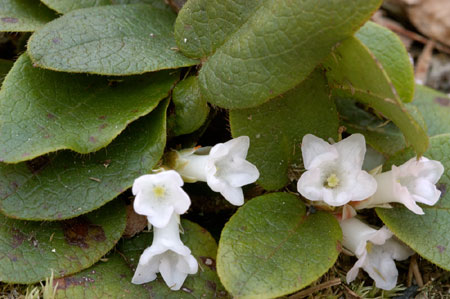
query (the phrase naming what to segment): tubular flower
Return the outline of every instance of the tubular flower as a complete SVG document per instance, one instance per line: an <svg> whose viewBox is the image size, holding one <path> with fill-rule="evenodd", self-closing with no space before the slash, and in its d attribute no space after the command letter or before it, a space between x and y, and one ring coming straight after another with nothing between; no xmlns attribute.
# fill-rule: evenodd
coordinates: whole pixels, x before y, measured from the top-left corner
<svg viewBox="0 0 450 299"><path fill-rule="evenodd" d="M254 165L246 160L248 150L250 141L248 136L241 136L223 143L219 143L212 147L202 148L198 150L186 150L176 153L176 160L174 169L179 172L185 181L190 182L202 181L207 183L213 191L221 193L227 201L234 205L242 205L244 201L242 186L255 182L259 177L259 171Z"/></svg>
<svg viewBox="0 0 450 299"><path fill-rule="evenodd" d="M377 287L385 290L389 290L395 287L397 281L398 273L394 260L404 260L413 254L413 251L394 237L391 231L384 226L378 230L373 228L361 221L355 218L351 218L340 222L343 234L343 247L356 255L358 260L351 269L347 272L347 282L349 283L355 279L358 273L359 268L363 268L375 282Z"/></svg>
<svg viewBox="0 0 450 299"><path fill-rule="evenodd" d="M147 216L149 223L156 227L161 228L167 225L171 217L174 213L179 214L185 213L188 209L191 202L189 197L181 187L184 183L180 175L176 171L170 170L154 174L143 175L135 180L132 188L132 192L136 197L134 203L134 208L136 213Z"/></svg>
<svg viewBox="0 0 450 299"><path fill-rule="evenodd" d="M162 277L169 288L173 290L179 290L183 284L188 274L195 274L198 270L198 264L196 259L192 256L189 248L184 245L180 239L179 232L179 215L173 214L167 226L163 228L154 228L153 244L144 251L139 260L138 266L132 279L132 283L137 284L147 283L156 279L156 273L160 272Z"/></svg>
<svg viewBox="0 0 450 299"><path fill-rule="evenodd" d="M375 178L378 184L378 188L375 194L370 198L364 201L355 204L356 209L370 208L374 207L385 206L389 203L396 202L405 205L408 209L417 214L424 214L422 208L417 205L417 202L432 206L439 200L441 192L434 186L438 182L444 171L444 166L438 161L432 160L422 157L418 161L415 157L398 167L393 165L391 171L386 172L376 175Z"/></svg>
<svg viewBox="0 0 450 299"><path fill-rule="evenodd" d="M375 193L377 186L375 179L369 174L361 169L366 149L364 136L360 134L354 134L335 144L330 144L311 134L308 134L303 137L301 149L302 149L303 160L306 171L300 178L297 185L299 193L304 197L312 201L323 201L331 206L341 206L351 201L361 201L369 197Z"/></svg>

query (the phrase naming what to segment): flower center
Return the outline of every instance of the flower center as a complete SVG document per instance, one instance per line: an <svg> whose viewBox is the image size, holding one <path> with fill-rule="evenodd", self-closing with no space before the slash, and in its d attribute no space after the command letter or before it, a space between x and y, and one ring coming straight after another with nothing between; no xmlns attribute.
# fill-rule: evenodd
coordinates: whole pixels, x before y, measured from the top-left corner
<svg viewBox="0 0 450 299"><path fill-rule="evenodd" d="M335 173L330 174L326 180L326 182L325 186L329 188L334 188L338 186L340 181L338 177L337 177Z"/></svg>
<svg viewBox="0 0 450 299"><path fill-rule="evenodd" d="M166 191L164 187L162 186L154 186L153 188L153 192L156 197L160 198L165 196Z"/></svg>

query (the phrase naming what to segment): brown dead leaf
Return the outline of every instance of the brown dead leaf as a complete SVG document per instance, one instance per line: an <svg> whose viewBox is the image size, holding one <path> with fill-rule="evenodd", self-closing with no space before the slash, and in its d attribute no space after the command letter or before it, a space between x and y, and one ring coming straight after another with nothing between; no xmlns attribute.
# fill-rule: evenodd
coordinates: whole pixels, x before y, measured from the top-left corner
<svg viewBox="0 0 450 299"><path fill-rule="evenodd" d="M407 6L407 12L411 22L420 32L429 37L449 46L450 46L450 1L446 0L416 0L411 2L413 3Z"/></svg>

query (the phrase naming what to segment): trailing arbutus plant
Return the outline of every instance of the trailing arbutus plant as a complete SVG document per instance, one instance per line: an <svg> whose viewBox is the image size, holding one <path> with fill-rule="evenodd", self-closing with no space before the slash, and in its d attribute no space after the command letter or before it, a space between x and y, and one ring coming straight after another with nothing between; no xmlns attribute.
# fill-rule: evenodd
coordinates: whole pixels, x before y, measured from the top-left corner
<svg viewBox="0 0 450 299"><path fill-rule="evenodd" d="M413 70L406 49L393 32L369 21L382 0L309 0L299 1L189 0L182 5L175 1L151 0L90 1L70 0L3 0L0 6L0 32L18 32L22 42L16 44L17 57L0 59L0 230L0 283L32 285L52 276L51 294L58 298L126 297L131 298L274 298L298 292L322 277L344 253L354 255L341 283L350 284L362 270L368 273L363 277L385 291L397 286L397 261L407 260L414 252L445 270L450 270L450 212L450 141L449 118L431 98L446 96L414 84Z"/></svg>

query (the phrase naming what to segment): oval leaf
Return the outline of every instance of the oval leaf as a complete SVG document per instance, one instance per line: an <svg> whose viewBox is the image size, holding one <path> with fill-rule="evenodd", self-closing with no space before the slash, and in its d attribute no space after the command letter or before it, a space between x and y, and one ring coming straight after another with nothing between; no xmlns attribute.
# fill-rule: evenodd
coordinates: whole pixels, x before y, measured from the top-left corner
<svg viewBox="0 0 450 299"><path fill-rule="evenodd" d="M409 54L405 48L403 43L395 33L373 22L367 22L355 35L374 55L381 64L386 72L400 98L404 102L410 102L413 100L415 83L413 66L409 58Z"/></svg>
<svg viewBox="0 0 450 299"><path fill-rule="evenodd" d="M38 1L34 0L2 0L0 3L0 31L7 32L32 32L38 29L55 18L56 14Z"/></svg>
<svg viewBox="0 0 450 299"><path fill-rule="evenodd" d="M197 77L192 76L177 84L172 93L172 100L175 107L174 113L169 119L173 132L176 136L191 133L200 128L206 120L209 112L209 107L205 100L202 98L199 90Z"/></svg>
<svg viewBox="0 0 450 299"><path fill-rule="evenodd" d="M421 205L425 215L417 215L402 206L397 206L392 209L385 209L377 208L376 211L382 220L396 236L423 257L441 267L450 271L450 163L450 134L445 134L430 138L430 149L423 155L428 158L440 161L443 165L445 169L444 173L437 185L441 192L441 197L437 204L433 206ZM388 169L392 165L400 165L415 155L411 149L400 153L388 161Z"/></svg>
<svg viewBox="0 0 450 299"><path fill-rule="evenodd" d="M230 110L230 122L232 134L235 137L246 135L250 137L251 143L248 156L248 160L255 164L261 173L258 183L267 190L273 190L280 189L289 182L288 174L300 167L301 161L300 143L304 135L310 133L325 139L332 138L336 140L339 124L335 104L330 98L325 77L321 72L317 71L301 84L287 93L255 108L235 110Z"/></svg>
<svg viewBox="0 0 450 299"><path fill-rule="evenodd" d="M283 0L279 1L262 0L258 1L234 0L193 0L186 3L180 12L175 25L175 34L178 46L183 53L191 57L208 57L199 74L201 92L207 101L224 108L246 108L256 106L289 90L303 81L330 52L333 46L353 34L381 4L381 0L361 0L349 2L344 0L318 2L314 0L300 1Z"/></svg>
<svg viewBox="0 0 450 299"><path fill-rule="evenodd" d="M422 85L416 85L416 91L412 105L418 108L418 109L424 118L428 129L428 135L432 136L446 133L450 133L450 96Z"/></svg>
<svg viewBox="0 0 450 299"><path fill-rule="evenodd" d="M165 115L168 102L164 100L156 110L149 115L135 122L106 148L90 155L81 156L72 152L66 151L26 163L8 165L0 164L0 211L12 218L38 220L56 220L70 218L86 213L100 207L114 198L131 186L135 178L149 172L162 156L165 145L166 132L165 127L166 120Z"/></svg>
<svg viewBox="0 0 450 299"><path fill-rule="evenodd" d="M130 77L110 79L106 77L69 74L54 72L33 67L29 58L25 53L18 60L5 80L0 95L0 160L9 163L15 163L33 158L43 154L61 149L71 149L80 153L86 153L95 151L106 146L131 122L153 110L161 99L165 98L169 93L172 86L177 78L176 74L170 75L168 71Z"/></svg>
<svg viewBox="0 0 450 299"><path fill-rule="evenodd" d="M148 298L148 291L140 285L132 284L131 279L133 275L132 271L119 254L108 255L105 262L101 261L90 268L74 275L61 278L54 281L54 286L57 284L56 294L55 298L118 298Z"/></svg>
<svg viewBox="0 0 450 299"><path fill-rule="evenodd" d="M70 11L78 9L85 8L100 6L120 4L128 4L143 3L150 4L155 7L163 9L167 9L168 7L163 1L157 0L40 0L44 3L49 7L60 13L64 14Z"/></svg>
<svg viewBox="0 0 450 299"><path fill-rule="evenodd" d="M192 254L197 260L199 264L199 269L196 275L188 275L180 291L174 292L169 289L159 274L155 281L142 285L147 290L149 298L167 298L173 296L180 299L189 298L206 298L227 297L223 287L220 282L216 272L216 262L217 246L215 241L207 230L192 222L182 219L181 223L184 233L180 235L182 242L191 249ZM143 251L152 244L153 237L151 233L141 233L141 234L120 244L119 249L122 253L130 267L134 270L138 264L139 258ZM130 277L130 281L133 274L133 272Z"/></svg>
<svg viewBox="0 0 450 299"><path fill-rule="evenodd" d="M334 263L338 256L342 234L337 221L332 215L322 212L314 213L307 215L305 206L296 195L285 193L274 193L255 198L239 209L225 226L222 232L219 245L217 269L220 279L228 291L236 298L273 298L294 292L308 285L325 273Z"/></svg>
<svg viewBox="0 0 450 299"><path fill-rule="evenodd" d="M171 69L194 65L199 63L195 60L187 58L176 51L172 30L175 16L172 12L145 4L131 4L129 5L110 5L76 10L68 13L48 24L41 30L32 35L28 44L28 51L34 63L38 66L58 71L92 73L106 75L121 75L140 74L165 69Z"/></svg>
<svg viewBox="0 0 450 299"><path fill-rule="evenodd" d="M51 276L52 270L55 278L71 274L87 268L96 262L114 246L121 236L126 226L126 217L124 204L121 200L116 200L99 210L81 217L61 222L34 222L14 220L0 214L0 281L12 283L34 283Z"/></svg>
<svg viewBox="0 0 450 299"><path fill-rule="evenodd" d="M419 155L423 154L426 150L428 146L428 137L422 125L409 112L398 96L393 85L385 71L372 52L356 38L349 38L340 45L328 58L324 63L330 86L334 95L343 98L352 98L366 104L382 114L389 119L393 121L395 125L399 127L405 137L407 142L412 145Z"/></svg>

